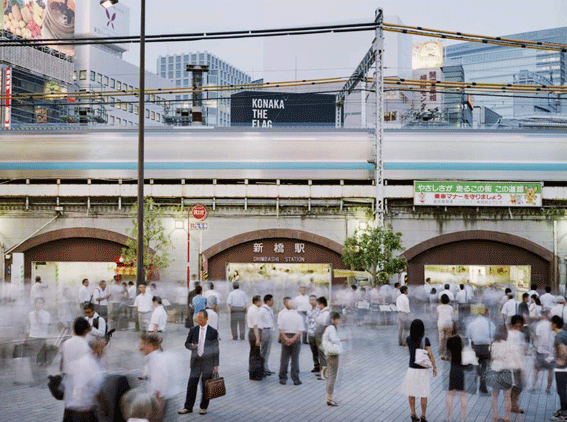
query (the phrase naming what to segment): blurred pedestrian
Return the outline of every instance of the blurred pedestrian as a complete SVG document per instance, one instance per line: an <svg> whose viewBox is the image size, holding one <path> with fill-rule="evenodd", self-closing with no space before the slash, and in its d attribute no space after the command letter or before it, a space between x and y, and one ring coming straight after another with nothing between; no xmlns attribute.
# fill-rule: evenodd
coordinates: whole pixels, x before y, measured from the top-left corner
<svg viewBox="0 0 567 422"><path fill-rule="evenodd" d="M206 306L211 309L212 309L216 312L218 312L220 301L220 294L215 290L215 286L214 283L210 282L208 284L208 290L204 292L204 296L207 298L207 302L210 302L212 297L216 298L215 299L215 305L213 306Z"/></svg>
<svg viewBox="0 0 567 422"><path fill-rule="evenodd" d="M85 317L92 328L88 336L87 337L87 341L90 341L93 337L104 338L107 333L107 325L105 319L96 312L94 304L88 302L83 308Z"/></svg>
<svg viewBox="0 0 567 422"><path fill-rule="evenodd" d="M153 421L154 416L159 412L159 403L155 396L140 389L131 389L122 396L120 406L123 416L127 422L148 422Z"/></svg>
<svg viewBox="0 0 567 422"><path fill-rule="evenodd" d="M370 308L370 304L369 297L364 287L360 289L360 294L358 299L355 304L356 314L356 322L358 326L362 326L367 314L368 314Z"/></svg>
<svg viewBox="0 0 567 422"><path fill-rule="evenodd" d="M153 312L152 313L148 330L151 334L157 335L161 342L163 338L167 322L167 314L162 303L162 298L159 296L153 296L152 301Z"/></svg>
<svg viewBox="0 0 567 422"><path fill-rule="evenodd" d="M556 364L554 368L557 391L560 402L560 408L553 415L552 421L567 421L567 331L563 329L565 325L563 320L558 316L553 316L551 319L551 325L553 330L556 334L554 342L554 349L556 357Z"/></svg>
<svg viewBox="0 0 567 422"><path fill-rule="evenodd" d="M450 360L447 348L447 341L451 335L453 328L453 307L449 303L449 296L445 293L441 295L441 304L437 306L438 323L439 345L439 352L441 356L441 360Z"/></svg>
<svg viewBox="0 0 567 422"><path fill-rule="evenodd" d="M31 286L30 293L30 300L32 307L35 306L35 299L38 298L42 298L45 304L45 294L44 290L48 287L42 283L42 280L40 276L36 276L34 284Z"/></svg>
<svg viewBox="0 0 567 422"><path fill-rule="evenodd" d="M95 305L95 308L98 314L102 316L106 320L108 320L108 307L109 303L108 299L112 296L109 290L106 285L106 280L101 280L98 287L94 289L93 296L93 301Z"/></svg>
<svg viewBox="0 0 567 422"><path fill-rule="evenodd" d="M513 383L512 372L515 367L521 364L520 357L512 353L512 348L507 340L508 333L505 325L499 325L496 329L493 342L491 346L491 370L494 375L491 382L492 393L491 402L493 413L493 417L495 421L510 421L511 403L511 391ZM501 390L503 392L505 405L505 413L503 419L499 417L498 404L498 397ZM511 359L515 360L512 363Z"/></svg>
<svg viewBox="0 0 567 422"><path fill-rule="evenodd" d="M508 342L510 343L511 355L518 357L515 359L510 359L512 365L514 384L511 391L511 412L522 414L525 412L519 407L519 400L524 384L524 373L525 367L524 363L525 359L524 357L527 351L527 344L525 340L524 327L524 318L520 315L514 315L511 319L509 332L508 333Z"/></svg>
<svg viewBox="0 0 567 422"><path fill-rule="evenodd" d="M325 376L326 380L326 389L327 395L326 402L328 406L338 406L338 404L333 398L334 387L337 376L339 363L339 356L343 350L341 342L348 339L341 339L338 334L338 326L341 320L341 315L336 312L330 313L331 323L325 330L322 340L323 349L325 350L326 354L327 367Z"/></svg>
<svg viewBox="0 0 567 422"><path fill-rule="evenodd" d="M171 390L172 380L170 376L170 364L165 356L161 346L162 340L158 335L151 333L143 333L140 339L139 349L145 357L147 364L148 392L157 399L158 405L157 410L152 416L151 422L159 422L163 421L168 409L171 405L170 400L172 397Z"/></svg>
<svg viewBox="0 0 567 422"><path fill-rule="evenodd" d="M27 330L25 338L25 342L30 348L30 352L32 367L32 374L35 381L40 383L47 376L40 368L48 365L47 358L45 352L46 340L48 336L48 330L51 323L51 316L44 308L45 300L41 297L36 297L34 304L34 310L28 313Z"/></svg>
<svg viewBox="0 0 567 422"><path fill-rule="evenodd" d="M206 308L208 315L208 324L214 328L218 331L219 329L219 320L218 313L214 310L218 308L217 296L212 295L207 298L207 308ZM220 341L220 336L219 339Z"/></svg>
<svg viewBox="0 0 567 422"><path fill-rule="evenodd" d="M495 324L487 318L488 314L488 311L486 307L481 307L478 312L478 316L468 325L466 332L466 336L471 340L473 349L475 351L479 364L477 368L477 374L479 378L479 393L484 394L488 394L486 382L486 373L490 360L490 344L492 343L495 332Z"/></svg>
<svg viewBox="0 0 567 422"><path fill-rule="evenodd" d="M512 293L507 293L507 299L504 303L501 310L502 319L504 324L509 328L510 328L511 319L513 316L518 314L518 310L519 304L514 297Z"/></svg>
<svg viewBox="0 0 567 422"><path fill-rule="evenodd" d="M313 360L313 369L310 371L315 374L320 373L320 369L319 354L317 345L316 340L317 320L320 310L317 304L317 300L315 295L310 295L309 301L311 308L307 313L306 322L306 328L308 335L308 340L312 354Z"/></svg>
<svg viewBox="0 0 567 422"><path fill-rule="evenodd" d="M453 302L455 299L453 294L450 290L451 285L447 283L444 285L444 289L439 292L438 295L439 300L441 300L442 296L444 294L448 296L450 302Z"/></svg>
<svg viewBox="0 0 567 422"><path fill-rule="evenodd" d="M261 306L259 314L260 334L261 341L260 350L264 367L264 376L271 376L273 373L269 368L268 362L271 350L272 340L274 336L274 314L272 308L274 302L273 295L268 294L263 297L264 304Z"/></svg>
<svg viewBox="0 0 567 422"><path fill-rule="evenodd" d="M398 343L401 347L405 345L405 335L407 331L410 319L410 306L408 296L408 287L406 285L399 287L400 295L396 299L396 306L398 318Z"/></svg>
<svg viewBox="0 0 567 422"><path fill-rule="evenodd" d="M287 381L288 364L291 358L291 367L290 374L293 381L294 385L298 385L302 384L299 378L299 356L301 345L301 337L304 330L303 320L296 310L292 308L292 301L290 297L283 298L284 309L279 312L277 320L281 345L281 356L279 376L280 384L285 385Z"/></svg>
<svg viewBox="0 0 567 422"><path fill-rule="evenodd" d="M202 285L195 286L195 295L192 300L193 310L194 308L193 321L194 325L198 324L197 323L197 316L199 312L206 309L207 302L207 298L202 294L203 290Z"/></svg>
<svg viewBox="0 0 567 422"><path fill-rule="evenodd" d="M534 366L532 386L529 392L535 392L536 385L538 380L539 372L548 372L548 377L547 382L546 393L550 394L553 381L554 357L554 349L555 333L553 330L549 317L549 311L542 311L542 314L540 320L536 325L535 330L535 335L534 344L536 348L536 355L534 361Z"/></svg>
<svg viewBox="0 0 567 422"><path fill-rule="evenodd" d="M452 408L455 390L458 394L461 408L460 420L463 422L466 420L467 410L467 398L464 387L465 381L465 372L462 363L462 355L463 343L461 338L457 333L457 324L454 322L451 331L451 336L447 341L447 348L450 353L451 357L450 359L451 363L449 375L449 384L446 399L446 403L447 417L448 421L452 421Z"/></svg>
<svg viewBox="0 0 567 422"><path fill-rule="evenodd" d="M309 297L306 293L306 287L301 286L299 290L299 295L294 298L295 305L300 316L301 316L305 325L306 319L307 313L311 307L309 303ZM302 340L304 344L308 344L307 331L304 331Z"/></svg>
<svg viewBox="0 0 567 422"><path fill-rule="evenodd" d="M239 283L235 281L233 284L233 291L228 295L227 302L230 310L231 322L231 331L233 340L238 340L240 333L240 340L245 340L245 320L247 297L245 293L240 288Z"/></svg>
<svg viewBox="0 0 567 422"><path fill-rule="evenodd" d="M62 373L64 374L68 372L72 362L80 358L89 351L89 346L86 337L92 328L88 321L83 316L75 318L73 325L73 336L62 343L61 348L61 357L60 368Z"/></svg>
<svg viewBox="0 0 567 422"><path fill-rule="evenodd" d="M259 309L262 303L260 294L252 297L252 305L248 308L246 318L247 318L248 336L250 346L249 359L249 380L260 381L264 378L264 365L261 354L260 347L261 342L259 324L260 326Z"/></svg>
<svg viewBox="0 0 567 422"><path fill-rule="evenodd" d="M416 421L427 422L426 414L428 397L430 393L430 383L429 368L416 364L416 350L426 350L433 372L433 376L437 376L437 368L434 356L431 351L431 344L429 339L425 335L425 329L423 321L419 319L416 319L411 322L409 335L406 339L406 344L409 350L409 367L407 371L402 389L403 393L407 395L411 412L411 420ZM421 416L419 419L416 414L416 397L421 397Z"/></svg>
<svg viewBox="0 0 567 422"><path fill-rule="evenodd" d="M550 286L546 286L545 288L545 292L542 296L541 294L540 300L542 304L543 309L551 309L555 304L555 298L551 293L552 290Z"/></svg>
<svg viewBox="0 0 567 422"><path fill-rule="evenodd" d="M326 362L325 353L321 346L322 336L327 326L331 324L330 317L330 310L328 306L327 300L323 295L317 299L317 305L319 309L319 313L316 319L317 325L315 333L315 338L318 351L320 374L318 377L319 381L324 379L324 374L323 372L327 365Z"/></svg>
<svg viewBox="0 0 567 422"><path fill-rule="evenodd" d="M88 288L89 284L89 280L85 278L85 279L82 280L82 285L79 290L79 301L80 309L82 312L84 304L91 302L92 300L92 295L89 290Z"/></svg>

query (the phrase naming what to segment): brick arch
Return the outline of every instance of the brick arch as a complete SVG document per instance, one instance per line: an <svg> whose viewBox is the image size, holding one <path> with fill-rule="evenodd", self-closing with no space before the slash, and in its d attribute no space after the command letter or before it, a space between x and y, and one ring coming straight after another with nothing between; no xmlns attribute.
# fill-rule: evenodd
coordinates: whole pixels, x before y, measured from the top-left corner
<svg viewBox="0 0 567 422"><path fill-rule="evenodd" d="M267 229L244 233L230 238L216 244L205 250L202 254L205 259L209 259L212 257L225 250L243 243L264 239L274 238L295 239L304 241L316 244L342 255L344 250L344 246L325 237L304 231L287 229Z"/></svg>
<svg viewBox="0 0 567 422"><path fill-rule="evenodd" d="M421 284L424 280L424 265L532 265L532 282L542 287L549 284L557 286L558 274L553 271L558 268L554 263L554 256L553 252L531 241L508 233L480 230L472 230L451 233L438 236L422 242L407 250L402 255L408 260L408 274L410 282L414 284Z"/></svg>

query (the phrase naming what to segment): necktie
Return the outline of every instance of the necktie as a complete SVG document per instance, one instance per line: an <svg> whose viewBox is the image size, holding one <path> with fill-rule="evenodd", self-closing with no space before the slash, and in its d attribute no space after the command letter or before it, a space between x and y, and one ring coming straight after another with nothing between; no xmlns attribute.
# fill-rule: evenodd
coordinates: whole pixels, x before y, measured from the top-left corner
<svg viewBox="0 0 567 422"><path fill-rule="evenodd" d="M201 356L203 355L204 351L205 333L206 333L204 328L202 327L201 326L200 330L198 348L198 355Z"/></svg>

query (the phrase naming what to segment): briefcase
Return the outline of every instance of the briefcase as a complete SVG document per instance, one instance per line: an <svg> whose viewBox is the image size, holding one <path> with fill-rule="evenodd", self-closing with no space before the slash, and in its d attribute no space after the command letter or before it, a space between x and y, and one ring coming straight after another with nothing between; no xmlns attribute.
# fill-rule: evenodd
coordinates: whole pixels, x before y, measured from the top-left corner
<svg viewBox="0 0 567 422"><path fill-rule="evenodd" d="M224 378L219 376L217 372L213 377L205 382L205 396L208 400L224 396L226 394L226 390L224 380Z"/></svg>

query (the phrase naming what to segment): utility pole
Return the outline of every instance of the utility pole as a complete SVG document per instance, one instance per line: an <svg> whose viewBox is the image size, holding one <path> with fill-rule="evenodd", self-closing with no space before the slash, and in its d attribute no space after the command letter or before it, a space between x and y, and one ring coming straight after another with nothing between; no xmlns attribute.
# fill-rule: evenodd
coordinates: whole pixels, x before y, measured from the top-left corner
<svg viewBox="0 0 567 422"><path fill-rule="evenodd" d="M375 38L373 47L375 51L375 62L376 68L375 73L376 95L376 128L375 132L376 138L376 157L375 174L376 196L376 222L378 227L383 227L384 223L384 215L385 211L384 196L383 161L384 116L383 112L384 92L383 52L384 48L383 19L383 9L376 9L375 21L377 24Z"/></svg>

